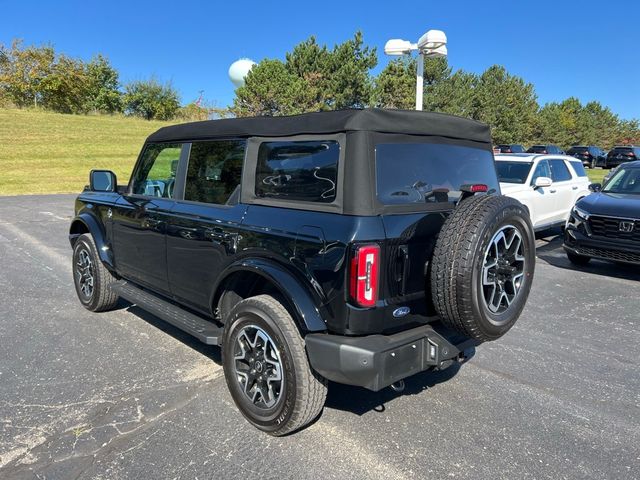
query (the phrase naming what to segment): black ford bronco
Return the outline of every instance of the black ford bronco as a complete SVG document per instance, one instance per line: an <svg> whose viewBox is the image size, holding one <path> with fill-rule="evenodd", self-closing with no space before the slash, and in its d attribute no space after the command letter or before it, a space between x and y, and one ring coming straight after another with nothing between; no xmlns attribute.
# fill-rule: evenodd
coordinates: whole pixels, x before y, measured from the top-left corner
<svg viewBox="0 0 640 480"><path fill-rule="evenodd" d="M282 435L305 426L319 415L324 405L328 380L378 391L418 372L443 368L465 360L478 344L499 338L513 326L524 307L532 283L535 261L533 228L521 203L500 195L488 126L458 117L423 112L373 109L312 113L299 116L228 119L191 123L162 128L147 139L127 186L118 186L113 172L95 169L90 175L90 185L78 196L70 229L75 285L80 302L92 312L113 309L122 297L209 344L221 346L224 372L230 393L243 415L255 426L273 435Z"/></svg>

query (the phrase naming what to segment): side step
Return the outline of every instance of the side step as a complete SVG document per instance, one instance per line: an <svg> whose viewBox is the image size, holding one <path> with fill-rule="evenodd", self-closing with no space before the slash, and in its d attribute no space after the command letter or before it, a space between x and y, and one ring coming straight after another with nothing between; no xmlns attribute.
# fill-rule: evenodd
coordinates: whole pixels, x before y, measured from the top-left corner
<svg viewBox="0 0 640 480"><path fill-rule="evenodd" d="M212 322L189 312L154 294L144 290L125 281L116 284L111 287L120 297L155 315L165 321L193 336L203 343L210 345L221 345L223 329Z"/></svg>

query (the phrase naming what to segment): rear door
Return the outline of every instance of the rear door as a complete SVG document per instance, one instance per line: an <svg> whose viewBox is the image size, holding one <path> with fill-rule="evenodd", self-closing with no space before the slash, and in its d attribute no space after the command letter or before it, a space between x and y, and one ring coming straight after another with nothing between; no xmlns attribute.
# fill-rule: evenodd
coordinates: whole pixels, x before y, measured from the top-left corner
<svg viewBox="0 0 640 480"><path fill-rule="evenodd" d="M227 139L221 140L192 142L188 159L184 192L174 208L167 228L167 255L169 284L173 296L204 312L209 312L211 308L211 295L214 284L222 270L235 259L238 248L238 244L242 238L241 225L246 206L239 203L241 177L245 153L246 141L242 139Z"/></svg>
<svg viewBox="0 0 640 480"><path fill-rule="evenodd" d="M182 143L160 143L146 146L134 170L127 193L118 199L112 210L113 230L114 240L113 251L116 268L119 274L140 284L162 293L168 293L166 253L166 227L169 216L174 204L174 195L177 169L183 149Z"/></svg>
<svg viewBox="0 0 640 480"><path fill-rule="evenodd" d="M564 159L558 158L551 158L549 162L552 176L553 184L551 188L556 197L554 208L554 221L564 221L568 218L569 212L575 202L574 199L576 187L571 173Z"/></svg>

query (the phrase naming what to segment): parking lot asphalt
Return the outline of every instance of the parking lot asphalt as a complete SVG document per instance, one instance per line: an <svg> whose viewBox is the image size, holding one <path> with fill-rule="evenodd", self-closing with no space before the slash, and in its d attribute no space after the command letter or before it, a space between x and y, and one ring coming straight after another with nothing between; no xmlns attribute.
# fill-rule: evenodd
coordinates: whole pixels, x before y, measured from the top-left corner
<svg viewBox="0 0 640 480"><path fill-rule="evenodd" d="M234 407L222 375L219 348L205 346L156 318L124 303L118 311L96 314L86 311L77 300L73 289L67 231L73 208L73 195L0 197L0 478L119 479L129 478L396 479L429 478L640 478L640 270L597 261L582 270L570 266L556 237L539 238L536 274L529 302L517 325L502 339L478 347L475 357L461 367L437 373L423 373L408 380L403 394L386 389L378 393L330 383L327 405L322 416L306 430L284 438L272 438L252 428Z"/></svg>

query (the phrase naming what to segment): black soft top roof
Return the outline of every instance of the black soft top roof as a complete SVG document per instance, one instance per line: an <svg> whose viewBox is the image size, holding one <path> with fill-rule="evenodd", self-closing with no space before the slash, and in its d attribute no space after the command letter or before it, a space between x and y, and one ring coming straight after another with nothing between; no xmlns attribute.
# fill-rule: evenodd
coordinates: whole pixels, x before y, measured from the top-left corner
<svg viewBox="0 0 640 480"><path fill-rule="evenodd" d="M488 125L469 119L445 114L417 111L374 109L344 110L309 113L291 116L237 118L202 121L164 127L149 136L148 142L158 142L201 139L215 137L248 137L259 136L270 137L362 131L436 136L490 143L491 137Z"/></svg>

